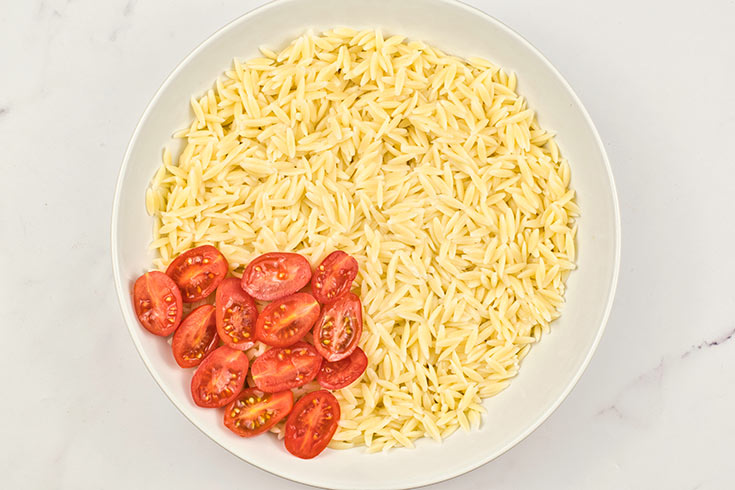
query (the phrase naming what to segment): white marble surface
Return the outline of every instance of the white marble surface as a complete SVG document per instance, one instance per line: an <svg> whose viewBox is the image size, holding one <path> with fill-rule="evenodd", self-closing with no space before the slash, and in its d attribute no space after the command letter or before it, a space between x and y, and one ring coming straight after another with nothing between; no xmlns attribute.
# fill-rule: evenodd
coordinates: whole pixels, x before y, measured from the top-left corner
<svg viewBox="0 0 735 490"><path fill-rule="evenodd" d="M569 80L589 110L605 141L617 181L623 220L623 261L617 297L607 331L594 359L573 393L537 431L503 456L473 472L431 489L734 489L735 418L735 224L731 211L735 187L735 162L731 144L735 130L735 29L735 1L707 0L701 2L621 0L616 2L471 0L534 42ZM305 488L253 468L218 447L183 418L160 391L140 361L122 321L113 288L109 248L109 222L114 183L122 155L137 120L154 91L179 60L221 25L259 4L260 0L109 0L1 0L0 7L0 297L2 400L0 404L0 489Z"/></svg>

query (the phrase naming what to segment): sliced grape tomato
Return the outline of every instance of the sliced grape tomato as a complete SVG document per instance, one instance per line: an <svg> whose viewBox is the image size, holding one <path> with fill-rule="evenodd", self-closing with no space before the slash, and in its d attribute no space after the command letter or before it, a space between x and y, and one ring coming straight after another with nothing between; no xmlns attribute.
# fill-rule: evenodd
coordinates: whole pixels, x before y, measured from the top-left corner
<svg viewBox="0 0 735 490"><path fill-rule="evenodd" d="M312 293L317 300L322 304L330 302L339 296L349 291L356 276L358 271L358 263L353 257L342 251L337 250L329 254L316 269L311 281Z"/></svg>
<svg viewBox="0 0 735 490"><path fill-rule="evenodd" d="M329 391L319 390L308 394L299 399L294 406L285 424L285 436L284 440L286 449L292 454L303 459L312 459L325 449L336 432L341 413L338 400Z"/></svg>
<svg viewBox="0 0 735 490"><path fill-rule="evenodd" d="M206 356L218 346L218 337L215 322L215 306L205 304L195 309L185 317L180 326L174 334L172 341L172 349L175 360L180 367L186 368L198 366Z"/></svg>
<svg viewBox="0 0 735 490"><path fill-rule="evenodd" d="M320 316L314 328L313 335L314 346L327 361L334 362L346 358L355 350L362 332L362 307L359 298L352 293L346 293L324 306Z"/></svg>
<svg viewBox="0 0 735 490"><path fill-rule="evenodd" d="M166 270L166 274L172 278L181 291L183 301L188 303L202 300L214 291L227 274L228 268L228 263L224 256L214 247L210 245L204 245L185 251L173 260Z"/></svg>
<svg viewBox="0 0 735 490"><path fill-rule="evenodd" d="M338 361L334 362L324 361L322 365L316 379L323 388L331 390L337 390L346 387L358 379L365 371L368 363L368 359L363 350L357 347L349 356Z"/></svg>
<svg viewBox="0 0 735 490"><path fill-rule="evenodd" d="M242 288L257 300L270 301L290 295L298 291L308 284L311 274L311 268L307 260L299 254L274 252L264 254L256 258L247 265L242 277Z"/></svg>
<svg viewBox="0 0 735 490"><path fill-rule="evenodd" d="M203 360L192 377L191 386L192 397L198 406L210 408L225 406L236 398L243 388L248 370L249 360L245 353L239 350L224 345L216 349Z"/></svg>
<svg viewBox="0 0 735 490"><path fill-rule="evenodd" d="M242 289L238 278L226 278L218 286L215 298L216 312L216 325L219 336L227 345L236 349L245 350L253 346L255 342L255 328L258 312L255 301Z"/></svg>
<svg viewBox="0 0 735 490"><path fill-rule="evenodd" d="M254 384L261 390L267 392L277 392L299 387L315 379L322 362L322 358L313 346L304 342L298 342L291 346L282 348L276 347L269 349L254 360L251 371Z"/></svg>
<svg viewBox="0 0 735 490"><path fill-rule="evenodd" d="M273 393L267 393L255 388L247 388L225 408L224 419L224 425L240 437L251 437L267 431L290 413L293 406L293 393L289 390Z"/></svg>
<svg viewBox="0 0 735 490"><path fill-rule="evenodd" d="M271 346L284 347L291 345L302 339L313 326L319 316L320 310L319 304L313 296L307 293L296 293L275 301L266 306L258 317L255 330L257 339Z"/></svg>
<svg viewBox="0 0 735 490"><path fill-rule="evenodd" d="M144 274L135 281L133 289L133 304L136 315L141 325L153 334L160 336L167 336L174 332L181 322L183 311L182 296L175 282L164 273L157 271L152 271Z"/></svg>

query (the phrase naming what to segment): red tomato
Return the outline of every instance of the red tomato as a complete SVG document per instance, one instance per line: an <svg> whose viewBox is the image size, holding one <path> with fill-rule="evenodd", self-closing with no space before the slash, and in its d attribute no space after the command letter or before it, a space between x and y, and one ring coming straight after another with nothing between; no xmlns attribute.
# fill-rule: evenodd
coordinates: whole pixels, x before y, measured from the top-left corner
<svg viewBox="0 0 735 490"><path fill-rule="evenodd" d="M269 301L284 297L296 292L308 284L311 274L311 269L307 260L299 254L291 253L267 253L258 257L249 263L242 276L242 288L256 299Z"/></svg>
<svg viewBox="0 0 735 490"><path fill-rule="evenodd" d="M222 407L233 401L243 389L248 369L249 362L245 353L225 345L216 349L204 359L192 377L191 386L192 397L198 406L209 408Z"/></svg>
<svg viewBox="0 0 735 490"><path fill-rule="evenodd" d="M184 302L195 302L205 298L214 291L227 274L228 268L227 260L214 246L204 245L186 251L173 260L167 269L166 274L171 277L181 290Z"/></svg>
<svg viewBox="0 0 735 490"><path fill-rule="evenodd" d="M133 301L136 314L141 325L153 334L161 336L168 336L178 327L181 321L183 308L181 294L174 281L165 274L157 271L152 271L144 274L136 280L133 289Z"/></svg>
<svg viewBox="0 0 735 490"><path fill-rule="evenodd" d="M331 390L337 390L346 387L358 379L365 372L368 362L367 356L358 346L351 355L345 358L335 362L325 362L323 363L317 376L317 380L322 387Z"/></svg>
<svg viewBox="0 0 735 490"><path fill-rule="evenodd" d="M319 302L323 304L332 301L342 294L349 291L358 271L358 263L354 258L344 252L338 250L333 252L327 256L317 268L312 278L312 293Z"/></svg>
<svg viewBox="0 0 735 490"><path fill-rule="evenodd" d="M174 358L179 366L185 368L198 366L206 356L218 346L218 339L215 321L215 310L214 306L206 304L195 309L185 318L174 334L172 341L172 347Z"/></svg>
<svg viewBox="0 0 735 490"><path fill-rule="evenodd" d="M316 376L323 360L313 346L304 342L298 342L292 346L283 348L272 348L266 351L253 362L251 371L254 383L261 391L273 393L301 386L313 380Z"/></svg>
<svg viewBox="0 0 735 490"><path fill-rule="evenodd" d="M359 298L351 293L346 293L324 307L314 329L314 345L318 351L327 361L336 362L349 356L356 349L362 330L362 307Z"/></svg>
<svg viewBox="0 0 735 490"><path fill-rule="evenodd" d="M244 437L251 437L265 432L288 415L293 406L293 393L289 390L276 393L265 393L255 388L247 388L225 408L224 419L224 425L238 435Z"/></svg>
<svg viewBox="0 0 735 490"><path fill-rule="evenodd" d="M229 346L241 350L247 350L255 344L255 326L258 313L254 300L242 289L238 278L227 278L222 281L217 289L215 302L216 306L216 328L220 338Z"/></svg>
<svg viewBox="0 0 735 490"><path fill-rule="evenodd" d="M306 293L297 293L268 304L258 317L255 330L257 339L269 345L277 347L285 347L293 344L302 339L315 323L319 316L320 308L318 303L314 297Z"/></svg>
<svg viewBox="0 0 735 490"><path fill-rule="evenodd" d="M337 399L329 391L319 390L308 394L298 400L287 420L285 427L285 447L292 454L303 459L310 459L316 456L326 448L336 431L340 415L340 407Z"/></svg>

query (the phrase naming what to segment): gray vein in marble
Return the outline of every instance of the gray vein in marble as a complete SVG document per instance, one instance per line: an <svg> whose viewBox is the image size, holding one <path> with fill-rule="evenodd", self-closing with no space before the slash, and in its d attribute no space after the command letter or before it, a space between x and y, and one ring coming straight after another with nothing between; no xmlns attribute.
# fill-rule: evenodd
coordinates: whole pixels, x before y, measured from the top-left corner
<svg viewBox="0 0 735 490"><path fill-rule="evenodd" d="M614 398L614 402L596 413L597 417L609 414L616 416L619 419L627 419L629 414L626 409L620 406L626 404L624 398L628 392L641 387L652 381L655 387L661 388L665 365L665 359L663 356L657 365L653 368L641 374L621 390ZM656 402L651 400L646 400L651 405ZM645 401L641 399L637 402Z"/></svg>
<svg viewBox="0 0 735 490"><path fill-rule="evenodd" d="M129 0L125 6L123 11L123 15L127 17L128 16L130 16L133 12L136 4L136 0Z"/></svg>
<svg viewBox="0 0 735 490"><path fill-rule="evenodd" d="M38 19L42 19L49 8L47 1L42 0L38 3L38 7L36 10L35 17ZM61 8L61 10L57 8L52 8L50 14L51 17L57 18L61 18L63 15L63 11L66 8ZM66 0L64 7L67 7L71 2L71 0Z"/></svg>
<svg viewBox="0 0 735 490"><path fill-rule="evenodd" d="M710 341L706 340L697 345L692 346L689 350L685 351L680 357L681 359L685 359L694 352L700 350L704 348L708 348L712 347L719 346L732 339L735 335L735 328L733 328L726 333L715 339Z"/></svg>
<svg viewBox="0 0 735 490"><path fill-rule="evenodd" d="M597 412L596 416L601 416L610 414L620 419L626 419L628 416L627 412L620 405L625 403L624 398L628 392L651 380L655 380L655 386L661 387L661 382L665 365L665 358L662 357L657 366L643 373L621 390L616 396L613 403ZM682 360L686 359L692 354L703 349L719 346L735 338L735 328L733 328L712 340L705 340L698 344L693 346L679 355L678 358Z"/></svg>
<svg viewBox="0 0 735 490"><path fill-rule="evenodd" d="M595 415L600 416L601 416L609 413L615 415L617 418L622 419L625 417L618 407L614 404L613 404L601 410Z"/></svg>
<svg viewBox="0 0 735 490"><path fill-rule="evenodd" d="M127 18L133 15L135 8L136 4L136 0L128 0L122 12L123 17ZM129 27L128 25L121 25L112 31L108 38L110 42L115 42L118 38L119 33Z"/></svg>
<svg viewBox="0 0 735 490"><path fill-rule="evenodd" d="M0 107L0 117L6 115L8 112L9 114L9 108L7 107Z"/></svg>

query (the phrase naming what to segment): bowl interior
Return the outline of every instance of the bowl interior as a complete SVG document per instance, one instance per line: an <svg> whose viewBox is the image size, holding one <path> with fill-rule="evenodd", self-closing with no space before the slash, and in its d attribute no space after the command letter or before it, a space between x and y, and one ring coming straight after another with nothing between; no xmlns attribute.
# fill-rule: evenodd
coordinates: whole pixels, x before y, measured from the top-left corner
<svg viewBox="0 0 735 490"><path fill-rule="evenodd" d="M537 427L566 396L584 369L602 333L614 291L619 259L619 224L616 197L608 163L597 133L578 99L554 68L528 43L494 19L461 4L442 0L310 0L283 0L266 5L234 21L211 37L179 65L150 103L130 143L120 175L114 204L112 242L115 279L125 319L141 356L159 385L184 415L223 447L258 467L290 479L326 488L403 488L435 482L466 472L501 454ZM552 332L533 348L509 389L486 401L487 415L480 430L470 433L458 432L441 444L422 439L414 450L399 449L367 456L362 449L324 452L317 460L303 461L288 454L274 437L241 439L223 427L220 412L198 408L191 402L189 392L190 371L178 368L171 357L169 345L138 327L129 297L133 280L151 266L152 256L147 246L151 240L152 219L145 214L144 193L159 163L163 145L173 145L170 135L190 122L189 97L209 89L217 76L230 67L231 59L254 57L260 44L277 49L308 29L318 31L338 25L382 29L385 35L395 33L426 41L453 55L484 57L519 75L518 90L537 112L541 125L558 133L557 141L572 167L572 180L583 215L579 221L578 248L578 270L571 275L562 317L552 325Z"/></svg>

